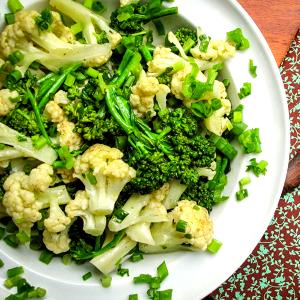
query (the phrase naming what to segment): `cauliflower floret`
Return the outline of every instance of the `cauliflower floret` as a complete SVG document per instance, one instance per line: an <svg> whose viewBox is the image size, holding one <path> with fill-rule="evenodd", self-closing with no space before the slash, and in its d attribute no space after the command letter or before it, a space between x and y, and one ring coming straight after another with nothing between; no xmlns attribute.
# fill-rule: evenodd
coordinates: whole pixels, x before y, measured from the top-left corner
<svg viewBox="0 0 300 300"><path fill-rule="evenodd" d="M122 160L123 154L120 150L101 144L95 144L85 151L83 155L77 157L75 163L74 168L75 172L74 176L80 179L84 183L89 199L89 210L92 214L99 215L105 215L109 214L113 211L114 205L121 191L124 187L136 174L135 170L132 168Z"/></svg>
<svg viewBox="0 0 300 300"><path fill-rule="evenodd" d="M151 232L156 245L140 244L140 250L146 253L154 253L164 251L174 251L180 249L192 250L193 251L206 250L213 237L213 224L206 209L197 205L195 201L183 200L178 202L176 207L168 214L169 219L167 222L159 223L155 223L151 228ZM188 247L184 245L189 245Z"/></svg>
<svg viewBox="0 0 300 300"><path fill-rule="evenodd" d="M29 175L28 180L28 184L29 188L38 191L42 192L46 191L49 186L53 183L53 174L54 174L52 166L51 166L47 164L41 164L36 168L32 169Z"/></svg>
<svg viewBox="0 0 300 300"><path fill-rule="evenodd" d="M201 59L209 61L214 61L216 60L223 61L235 55L235 47L230 44L229 42L222 40L213 40L215 41L210 41L206 52L201 52L198 45L190 50L191 53L194 58Z"/></svg>
<svg viewBox="0 0 300 300"><path fill-rule="evenodd" d="M51 199L49 213L49 217L44 220L44 224L47 231L51 233L57 233L62 231L66 229L69 224L71 223L71 218L66 216L65 214L60 207L58 199Z"/></svg>
<svg viewBox="0 0 300 300"><path fill-rule="evenodd" d="M168 68L181 61L185 63L185 60L184 60L179 56L173 53L170 48L162 47L156 47L154 51L153 58L149 63L148 61L148 74L151 76L157 76L161 74Z"/></svg>
<svg viewBox="0 0 300 300"><path fill-rule="evenodd" d="M140 116L140 117L144 116L148 112L150 112L151 116L155 116L154 105L154 96L158 93L159 89L159 84L158 80L154 77L148 77L144 71L142 71L136 85L132 87L132 93L130 96L130 101L134 111L136 115Z"/></svg>
<svg viewBox="0 0 300 300"><path fill-rule="evenodd" d="M43 232L43 241L47 249L51 251L56 254L58 254L66 252L69 250L69 245L71 241L71 240L68 235L69 227L66 228L66 229L62 231L57 233L53 232L49 232L46 228Z"/></svg>
<svg viewBox="0 0 300 300"><path fill-rule="evenodd" d="M57 124L57 130L59 138L60 145L64 146L68 146L71 151L74 150L78 150L82 144L82 140L79 134L74 131L75 127L74 123L65 119L61 122Z"/></svg>
<svg viewBox="0 0 300 300"><path fill-rule="evenodd" d="M166 108L167 96L170 92L171 91L169 87L167 85L163 84L159 84L159 89L157 93L156 94L156 100L161 110Z"/></svg>
<svg viewBox="0 0 300 300"><path fill-rule="evenodd" d="M8 89L4 89L0 90L0 117L6 116L9 112L15 108L16 104L11 101L11 99L17 98L19 95L17 91L11 91Z"/></svg>
<svg viewBox="0 0 300 300"><path fill-rule="evenodd" d="M67 92L63 91L64 90L59 90L54 96L54 97L53 101L59 105L65 105L69 103L69 100L67 96Z"/></svg>
<svg viewBox="0 0 300 300"><path fill-rule="evenodd" d="M64 41L70 43L74 43L76 40L74 35L69 27L65 26L61 18L61 16L58 12L52 11L51 12L53 19L53 21L51 25L51 28L53 32L54 33Z"/></svg>
<svg viewBox="0 0 300 300"><path fill-rule="evenodd" d="M99 216L91 214L88 209L89 205L89 201L88 194L84 191L78 191L75 196L75 199L66 206L65 210L67 214L70 218L81 217L83 221L83 230L87 233L91 235L96 236L102 235L106 226L106 216Z"/></svg>
<svg viewBox="0 0 300 300"><path fill-rule="evenodd" d="M63 121L65 117L63 109L59 106L57 102L53 101L49 101L45 107L45 108L44 112L47 118L48 119L52 122L55 123L59 123Z"/></svg>
<svg viewBox="0 0 300 300"><path fill-rule="evenodd" d="M230 124L229 118L225 117L225 116L230 114L231 108L231 104L230 100L220 98L222 106L221 108L213 112L213 114L209 117L204 120L204 124L207 129L217 135L221 136L224 131L228 128L228 124Z"/></svg>
<svg viewBox="0 0 300 300"><path fill-rule="evenodd" d="M73 177L74 170L72 169L69 170L64 168L60 168L56 170L56 173L61 176L63 182L66 183L74 182L77 179Z"/></svg>

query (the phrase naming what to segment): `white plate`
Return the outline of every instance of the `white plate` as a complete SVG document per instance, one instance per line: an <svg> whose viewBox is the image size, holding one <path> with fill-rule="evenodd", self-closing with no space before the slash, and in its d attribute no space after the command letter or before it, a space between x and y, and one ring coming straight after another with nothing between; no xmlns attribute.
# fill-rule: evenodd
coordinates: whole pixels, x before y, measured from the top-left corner
<svg viewBox="0 0 300 300"><path fill-rule="evenodd" d="M282 82L275 61L267 44L261 33L252 20L235 0L179 0L171 4L178 5L180 14L187 20L194 24L202 27L205 32L214 38L225 38L226 32L240 26L251 42L251 48L244 52L240 52L226 65L234 82L230 95L234 92L234 85L239 89L245 81L252 82L253 90L252 95L243 100L245 107L244 117L246 122L252 127L259 127L261 131L262 147L263 151L257 159L267 159L269 163L268 171L266 176L253 179L249 187L249 197L241 202L236 202L234 194L238 187L238 180L244 176L246 166L252 155L244 156L239 156L233 161L227 193L231 197L225 204L215 208L212 214L215 226L215 237L224 243L217 255L211 255L207 253L177 253L147 256L142 262L134 264L130 263L126 264L130 271L130 277L113 276L112 287L104 290L99 284L98 279L92 279L84 283L80 277L90 268L86 266L65 266L58 260L47 266L37 261L38 253L22 248L15 250L1 243L1 256L5 261L5 268L24 264L26 272L25 277L33 284L47 288L48 294L47 299L63 300L67 299L80 300L86 299L93 300L100 299L111 300L128 299L128 295L137 292L141 299L145 296L146 286L132 285L132 277L142 273L155 274L156 268L162 261L166 260L170 275L162 285L162 289L173 288L173 299L182 300L198 300L211 292L226 280L243 262L255 247L269 223L277 205L282 189L287 168L289 148L289 123L287 105ZM248 71L248 62L251 57L258 67L258 77L253 80ZM21 0L26 7L41 1L35 0ZM2 24L6 1L1 1L0 6ZM171 25L182 21L178 18L168 17ZM1 298L9 294L3 287L0 293ZM1 268L1 278L5 277L4 268ZM232 97L233 102L237 101L236 97Z"/></svg>

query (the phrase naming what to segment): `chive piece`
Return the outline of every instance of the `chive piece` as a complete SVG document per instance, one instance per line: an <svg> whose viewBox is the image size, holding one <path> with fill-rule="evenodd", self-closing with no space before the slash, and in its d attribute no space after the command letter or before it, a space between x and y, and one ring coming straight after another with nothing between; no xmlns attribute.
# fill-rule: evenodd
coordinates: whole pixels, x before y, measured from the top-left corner
<svg viewBox="0 0 300 300"><path fill-rule="evenodd" d="M39 69L41 65L36 61L35 61L31 63L29 67L30 68L34 70L38 70Z"/></svg>
<svg viewBox="0 0 300 300"><path fill-rule="evenodd" d="M247 82L246 82L242 84L244 85L240 88L240 90L238 94L239 98L242 99L250 95L251 93L251 83Z"/></svg>
<svg viewBox="0 0 300 300"><path fill-rule="evenodd" d="M17 275L17 276L9 278L4 281L4 286L9 289L12 289L10 288L15 287L22 278L23 277L21 277Z"/></svg>
<svg viewBox="0 0 300 300"><path fill-rule="evenodd" d="M144 283L150 284L152 280L152 276L148 274L141 274L138 276L133 278L133 281L135 284Z"/></svg>
<svg viewBox="0 0 300 300"><path fill-rule="evenodd" d="M70 254L66 254L62 256L61 259L63 264L66 265L70 265L70 264L72 260L72 258Z"/></svg>
<svg viewBox="0 0 300 300"><path fill-rule="evenodd" d="M187 222L183 220L179 220L176 225L176 231L180 232L185 233L187 224Z"/></svg>
<svg viewBox="0 0 300 300"><path fill-rule="evenodd" d="M233 122L238 123L242 122L243 120L243 116L242 111L234 111L233 116Z"/></svg>
<svg viewBox="0 0 300 300"><path fill-rule="evenodd" d="M52 260L54 255L53 253L46 250L45 250L43 251L42 251L39 257L39 261L48 265Z"/></svg>
<svg viewBox="0 0 300 300"><path fill-rule="evenodd" d="M167 289L169 290L158 291L159 299L160 300L171 300L172 298L172 289Z"/></svg>
<svg viewBox="0 0 300 300"><path fill-rule="evenodd" d="M224 138L220 136L213 134L211 134L211 140L215 145L217 149L225 155L225 156L229 158L229 160L233 160L236 155L237 155L237 150Z"/></svg>
<svg viewBox="0 0 300 300"><path fill-rule="evenodd" d="M168 271L165 261L163 261L162 264L160 264L157 268L157 274L161 281L162 282L168 275L169 274Z"/></svg>
<svg viewBox="0 0 300 300"><path fill-rule="evenodd" d="M45 137L43 136L36 135L37 136L33 136L31 139L33 143L34 148L38 150L42 149L47 143L47 141Z"/></svg>
<svg viewBox="0 0 300 300"><path fill-rule="evenodd" d="M30 238L26 232L22 231L21 231L17 233L16 236L20 242L21 244L25 244L29 242L30 242Z"/></svg>
<svg viewBox="0 0 300 300"><path fill-rule="evenodd" d="M264 160L262 160L259 162L256 161L256 158L253 158L249 160L250 164L251 165L248 165L246 170L247 172L251 171L252 172L258 177L261 175L265 175L267 171L268 162Z"/></svg>
<svg viewBox="0 0 300 300"><path fill-rule="evenodd" d="M10 234L6 236L5 235L4 239L3 239L6 244L14 248L17 248L19 245L19 241L15 234Z"/></svg>
<svg viewBox="0 0 300 300"><path fill-rule="evenodd" d="M195 41L190 38L187 38L189 39L185 41L183 45L183 49L185 53L188 53L193 46L195 45Z"/></svg>
<svg viewBox="0 0 300 300"><path fill-rule="evenodd" d="M152 277L152 279L149 285L150 287L150 289L155 289L156 291L159 287L160 289L160 287L162 280L158 277Z"/></svg>
<svg viewBox="0 0 300 300"><path fill-rule="evenodd" d="M121 207L116 209L115 208L114 215L115 216L117 220L116 221L120 223L127 217L129 213L124 210Z"/></svg>
<svg viewBox="0 0 300 300"><path fill-rule="evenodd" d="M117 270L117 274L121 276L122 277L126 276L125 275L129 276L129 269L127 268L122 268L122 264L118 264Z"/></svg>
<svg viewBox="0 0 300 300"><path fill-rule="evenodd" d="M206 53L211 39L210 37L205 35L205 34L199 36L200 43L199 50L202 52Z"/></svg>
<svg viewBox="0 0 300 300"><path fill-rule="evenodd" d="M84 6L89 9L92 9L93 3L95 1L91 0L84 0L83 3Z"/></svg>
<svg viewBox="0 0 300 300"><path fill-rule="evenodd" d="M101 3L103 2L98 1L94 1L92 5L92 10L98 13L101 13L105 10L105 6Z"/></svg>
<svg viewBox="0 0 300 300"><path fill-rule="evenodd" d="M207 245L207 250L212 253L214 254L218 252L222 245L223 244L215 239L214 238L208 246Z"/></svg>
<svg viewBox="0 0 300 300"><path fill-rule="evenodd" d="M129 296L128 300L138 300L138 294L133 294L129 295Z"/></svg>
<svg viewBox="0 0 300 300"><path fill-rule="evenodd" d="M20 267L15 267L7 270L6 274L8 278L11 278L24 273L24 270L22 266L18 266Z"/></svg>
<svg viewBox="0 0 300 300"><path fill-rule="evenodd" d="M238 136L240 135L247 129L248 125L242 122L238 122L240 123L233 123L233 127L231 131L234 135Z"/></svg>
<svg viewBox="0 0 300 300"><path fill-rule="evenodd" d="M15 14L13 13L8 13L4 15L6 24L9 25L14 24L15 22Z"/></svg>
<svg viewBox="0 0 300 300"><path fill-rule="evenodd" d="M12 13L15 13L23 9L24 7L20 1L18 0L8 0L7 2L7 6Z"/></svg>
<svg viewBox="0 0 300 300"><path fill-rule="evenodd" d="M236 193L236 198L239 202L240 201L248 197L248 190L246 189L242 189L237 192Z"/></svg>
<svg viewBox="0 0 300 300"><path fill-rule="evenodd" d="M86 77L83 73L79 72L77 72L76 75L76 80L80 82L83 82L86 78Z"/></svg>
<svg viewBox="0 0 300 300"><path fill-rule="evenodd" d="M225 79L222 81L226 89L230 86L231 82L229 79Z"/></svg>
<svg viewBox="0 0 300 300"><path fill-rule="evenodd" d="M85 281L91 278L92 277L92 273L90 272L88 272L82 276L82 279Z"/></svg>
<svg viewBox="0 0 300 300"><path fill-rule="evenodd" d="M99 74L100 74L97 70L90 67L85 71L85 74L93 78L98 78Z"/></svg>
<svg viewBox="0 0 300 300"><path fill-rule="evenodd" d="M12 63L11 64L15 65L16 64L24 59L24 55L21 52L17 50L18 51L15 51L8 56L8 60Z"/></svg>
<svg viewBox="0 0 300 300"><path fill-rule="evenodd" d="M75 35L81 32L82 32L83 28L82 24L80 23L77 23L73 24L70 28L72 33Z"/></svg>
<svg viewBox="0 0 300 300"><path fill-rule="evenodd" d="M1 269L4 265L4 263L2 259L0 259L0 267Z"/></svg>
<svg viewBox="0 0 300 300"><path fill-rule="evenodd" d="M43 288L38 287L33 290L28 292L28 296L26 297L31 298L41 298L45 297L46 293L46 290Z"/></svg>
<svg viewBox="0 0 300 300"><path fill-rule="evenodd" d="M249 48L250 47L250 43L248 39L244 36L242 31L240 28L236 28L235 30L228 32L227 33L227 37L228 41L232 42L235 46L237 50L244 50Z"/></svg>
<svg viewBox="0 0 300 300"><path fill-rule="evenodd" d="M244 153L260 153L261 151L261 144L259 132L259 128L256 128L252 129L246 130L239 136L238 140L241 145L243 149Z"/></svg>
<svg viewBox="0 0 300 300"><path fill-rule="evenodd" d="M17 70L14 70L7 75L7 80L15 83L19 81L22 77L22 76L21 72Z"/></svg>
<svg viewBox="0 0 300 300"><path fill-rule="evenodd" d="M106 288L110 287L112 279L113 278L109 275L103 275L101 279L100 280L103 287Z"/></svg>
<svg viewBox="0 0 300 300"><path fill-rule="evenodd" d="M151 53L149 49L146 45L143 45L139 47L140 51L142 54L146 62L148 62L152 60L153 58Z"/></svg>
<svg viewBox="0 0 300 300"><path fill-rule="evenodd" d="M122 149L121 150L126 148L128 140L127 136L116 136L115 139L116 146L118 149Z"/></svg>
<svg viewBox="0 0 300 300"><path fill-rule="evenodd" d="M240 189L244 188L243 187L251 182L251 179L249 177L245 177L243 178L239 181L239 182Z"/></svg>
<svg viewBox="0 0 300 300"><path fill-rule="evenodd" d="M96 185L97 183L97 179L93 174L91 171L87 173L86 172L86 176L88 180L91 185Z"/></svg>
<svg viewBox="0 0 300 300"><path fill-rule="evenodd" d="M64 161L60 161L56 160L58 161L54 161L52 165L53 168L56 169L65 168L66 166L66 162Z"/></svg>
<svg viewBox="0 0 300 300"><path fill-rule="evenodd" d="M73 74L68 74L65 80L64 84L68 87L72 87L74 84L76 79L75 76L71 75Z"/></svg>
<svg viewBox="0 0 300 300"><path fill-rule="evenodd" d="M159 20L153 20L153 22L155 26L157 32L159 36L164 36L166 33L163 23Z"/></svg>
<svg viewBox="0 0 300 300"><path fill-rule="evenodd" d="M249 62L249 73L253 76L251 77L256 78L257 76L257 66L254 65L253 59L250 59Z"/></svg>
<svg viewBox="0 0 300 300"><path fill-rule="evenodd" d="M142 253L137 251L136 251L130 256L129 260L132 262L137 262L141 260L143 260L143 258L144 258Z"/></svg>
<svg viewBox="0 0 300 300"><path fill-rule="evenodd" d="M4 227L0 227L0 240L2 240L5 235L5 228Z"/></svg>

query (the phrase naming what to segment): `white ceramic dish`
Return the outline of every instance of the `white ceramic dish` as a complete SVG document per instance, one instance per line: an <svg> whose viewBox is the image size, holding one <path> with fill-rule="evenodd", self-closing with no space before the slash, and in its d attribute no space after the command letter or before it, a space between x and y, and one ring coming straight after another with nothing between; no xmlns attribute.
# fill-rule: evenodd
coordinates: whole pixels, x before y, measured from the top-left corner
<svg viewBox="0 0 300 300"><path fill-rule="evenodd" d="M140 298L145 297L146 287L132 284L132 277L142 273L155 274L156 268L162 261L166 260L170 275L162 285L162 289L173 288L173 300L199 300L211 292L230 276L243 262L255 247L271 219L277 205L283 185L287 168L289 148L289 123L287 106L283 87L276 63L268 46L260 31L249 16L235 0L179 0L171 4L178 5L181 16L193 24L202 27L205 32L214 38L225 38L226 32L240 26L251 42L251 48L246 51L237 53L236 57L227 63L227 74L233 81L229 95L233 95L235 88L239 89L245 81L252 81L253 93L243 101L245 106L244 117L250 127L260 127L263 151L257 159L267 159L269 163L268 171L266 177L254 178L249 188L249 197L241 202L237 202L234 195L238 185L238 180L244 176L247 163L252 156L239 156L234 160L226 191L230 198L225 204L215 208L212 214L215 226L215 237L224 243L221 249L215 256L207 253L176 253L148 256L141 262L136 264L130 263L126 264L130 271L130 277L122 278L114 275L111 289L102 289L97 278L85 282L80 277L88 270L90 266L65 266L58 260L47 266L37 261L38 253L32 251L25 248L11 249L3 243L0 244L0 254L5 263L5 269L18 265L24 265L26 272L25 277L34 285L45 287L48 293L47 299L63 300L67 299L78 300L86 299L91 300L101 299L110 300L128 299L128 295L132 293L138 293ZM253 80L248 71L248 62L251 57L258 67L258 77ZM184 19L177 17L168 17L168 22L173 28ZM26 7L42 2L38 0L21 0ZM3 15L6 1L0 1L0 22L3 23ZM0 292L1 300L9 294L2 286ZM0 272L2 280L6 277L3 267ZM232 96L233 103L237 103L237 97ZM111 1L107 0L111 5L116 4L116 0Z"/></svg>

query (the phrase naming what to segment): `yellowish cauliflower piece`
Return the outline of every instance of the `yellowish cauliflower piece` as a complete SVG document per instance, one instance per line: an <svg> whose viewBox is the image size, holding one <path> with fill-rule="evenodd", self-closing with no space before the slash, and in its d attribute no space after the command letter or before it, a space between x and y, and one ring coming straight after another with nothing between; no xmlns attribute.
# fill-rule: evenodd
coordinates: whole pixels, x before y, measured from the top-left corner
<svg viewBox="0 0 300 300"><path fill-rule="evenodd" d="M10 175L6 180L3 185L5 192L3 199L3 204L5 207L8 214L12 217L14 222L22 229L30 229L34 223L40 220L42 216L39 211L42 207L42 202L37 201L36 197L38 192L44 192L52 182L53 169L50 165L42 164L37 168L32 170L28 176L23 172L16 172Z"/></svg>
<svg viewBox="0 0 300 300"><path fill-rule="evenodd" d="M158 93L159 89L159 83L157 79L158 78L146 76L146 72L142 71L138 81L137 81L136 85L132 87L132 93L130 96L130 102L136 115L140 116L140 117L144 116L148 112L150 112L151 116L155 116L154 105L154 96Z"/></svg>
<svg viewBox="0 0 300 300"><path fill-rule="evenodd" d="M58 135L59 137L59 141L60 145L67 146L68 146L71 151L73 150L77 150L81 147L82 140L79 134L74 131L75 127L74 123L64 119L62 122L58 123L57 128Z"/></svg>
<svg viewBox="0 0 300 300"><path fill-rule="evenodd" d="M59 90L54 96L54 97L53 101L59 105L64 105L68 104L69 100L67 96L67 92L62 90Z"/></svg>
<svg viewBox="0 0 300 300"><path fill-rule="evenodd" d="M56 233L50 232L46 229L43 232L43 241L45 245L48 250L54 252L52 253L58 254L66 252L69 250L69 245L71 241L71 240L68 235L68 233L69 227L64 230L64 231Z"/></svg>
<svg viewBox="0 0 300 300"><path fill-rule="evenodd" d="M221 136L224 131L228 128L228 124L230 124L229 118L225 117L225 116L230 114L231 108L231 104L230 100L226 99L221 99L222 107L214 112L213 113L212 115L204 120L204 124L207 129L217 135Z"/></svg>
<svg viewBox="0 0 300 300"><path fill-rule="evenodd" d="M140 0L120 0L120 6L123 6L134 3L136 3Z"/></svg>
<svg viewBox="0 0 300 300"><path fill-rule="evenodd" d="M180 61L185 62L181 57L173 53L170 48L162 47L156 47L154 51L153 58L149 63L148 61L148 74L151 76L157 76L164 72L168 67L172 67L175 63L180 62Z"/></svg>
<svg viewBox="0 0 300 300"><path fill-rule="evenodd" d="M12 110L15 108L16 104L11 101L10 99L12 99L18 97L19 95L17 91L11 91L8 89L3 89L1 90L0 91L0 117L5 116Z"/></svg>
<svg viewBox="0 0 300 300"><path fill-rule="evenodd" d="M44 112L48 119L53 122L55 123L59 123L63 121L65 116L64 117L64 112L62 108L54 101L49 101L46 106Z"/></svg>
<svg viewBox="0 0 300 300"><path fill-rule="evenodd" d="M192 237L189 243L194 247L204 251L212 240L213 236L213 224L208 212L204 207L198 206L195 201L185 200L180 200L178 204L173 210L170 214L170 216L176 224L180 220L187 222L185 234L190 234Z"/></svg>
<svg viewBox="0 0 300 300"><path fill-rule="evenodd" d="M89 197L89 209L91 213L98 215L104 215L109 214L113 211L114 205L121 191L124 187L136 174L135 170L132 168L122 160L123 154L120 150L101 144L95 144L85 151L83 155L77 157L74 167L75 173L75 177L79 178L84 184ZM90 172L94 177L96 182L92 185L85 175Z"/></svg>
<svg viewBox="0 0 300 300"><path fill-rule="evenodd" d="M235 55L235 47L230 44L229 42L222 40L213 40L215 41L210 41L207 50L207 52L201 52L198 45L190 50L191 53L194 58L201 59L209 61L214 61L218 60L219 61L223 61Z"/></svg>
<svg viewBox="0 0 300 300"><path fill-rule="evenodd" d="M52 11L51 12L53 19L53 21L51 25L52 32L58 36L62 40L69 43L74 43L76 39L70 28L64 25L64 24L62 21L61 16L58 12Z"/></svg>

